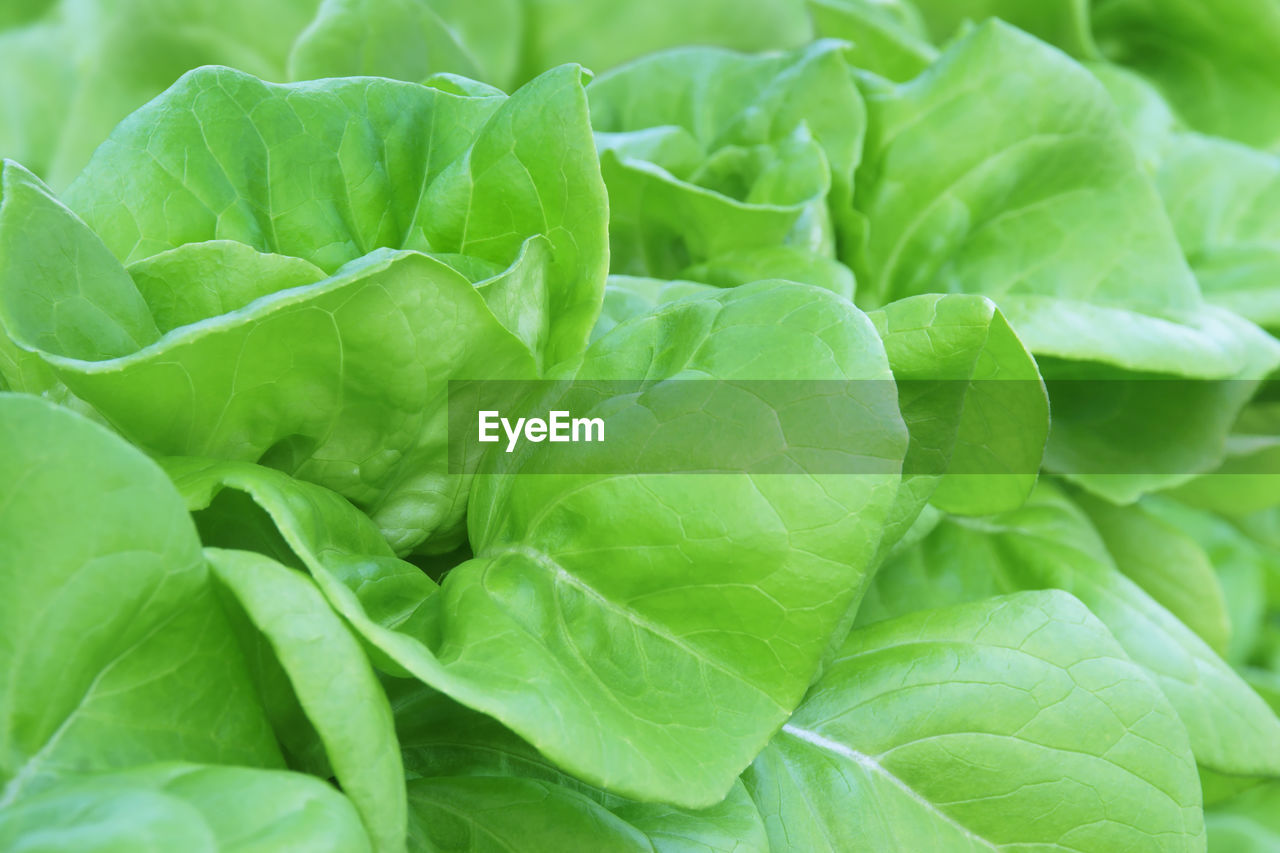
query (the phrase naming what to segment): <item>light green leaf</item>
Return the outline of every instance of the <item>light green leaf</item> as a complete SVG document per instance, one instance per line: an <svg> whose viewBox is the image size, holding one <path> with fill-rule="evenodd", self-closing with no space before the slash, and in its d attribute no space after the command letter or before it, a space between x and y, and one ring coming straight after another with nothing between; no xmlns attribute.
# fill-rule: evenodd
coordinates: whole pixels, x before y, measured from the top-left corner
<svg viewBox="0 0 1280 853"><path fill-rule="evenodd" d="M1196 275L1206 299L1269 328L1280 327L1280 296L1275 285L1280 276L1280 157L1225 140L1183 132L1170 137L1157 173L1157 184L1184 252Z"/></svg>
<svg viewBox="0 0 1280 853"><path fill-rule="evenodd" d="M1280 674L1273 669L1266 669L1256 666L1245 666L1240 668L1241 674L1246 680L1273 709L1280 713ZM1269 626L1269 632L1272 636L1268 638L1272 647L1267 651L1274 655L1274 636L1275 630L1274 626ZM1273 668L1275 660L1267 661Z"/></svg>
<svg viewBox="0 0 1280 853"><path fill-rule="evenodd" d="M1019 0L913 0L935 42L945 42L971 24L997 18L1063 50L1075 57L1090 57L1097 53L1090 29L1090 0L1045 0L1035 3L1026 3Z"/></svg>
<svg viewBox="0 0 1280 853"><path fill-rule="evenodd" d="M1273 783L1253 790L1206 810L1205 821L1208 830L1209 848L1214 853L1270 853L1280 847L1280 783Z"/></svg>
<svg viewBox="0 0 1280 853"><path fill-rule="evenodd" d="M276 87L224 68L196 71L120 127L67 196L82 222L17 166L7 165L0 207L0 255L0 318L19 357L5 382L21 390L45 390L53 380L39 373L25 389L31 351L131 440L155 453L265 462L339 491L373 515L397 549L451 550L460 542L468 476L446 473L444 401L449 378L533 378L540 366L580 354L598 311L606 262L604 201L579 71L568 66L549 73L512 96L461 96L413 84L365 78Z"/></svg>
<svg viewBox="0 0 1280 853"><path fill-rule="evenodd" d="M1232 426L1245 405L1261 385L1258 381L1239 379L1206 380L1147 373L1127 373L1094 363L1061 361L1042 358L1038 361L1047 381L1054 414L1044 466L1114 503L1132 503L1145 493L1175 487L1220 467L1227 453ZM1258 358L1243 373L1261 376L1272 368L1269 353L1276 341L1248 322L1222 310L1221 316L1232 321L1222 329L1241 343L1256 341Z"/></svg>
<svg viewBox="0 0 1280 853"><path fill-rule="evenodd" d="M715 293L714 286L698 282L677 280L672 281L621 275L611 275L607 282L601 314L593 331L593 341L602 336L624 321L649 313L666 304L685 297Z"/></svg>
<svg viewBox="0 0 1280 853"><path fill-rule="evenodd" d="M893 81L904 81L915 77L937 58L937 51L929 41L929 37L916 6L908 0L808 0L809 11L817 33L822 36L843 39L851 44L848 55L851 64Z"/></svg>
<svg viewBox="0 0 1280 853"><path fill-rule="evenodd" d="M1135 72L1110 63L1098 61L1085 63L1085 67L1103 84L1118 110L1129 139L1143 167L1153 174L1158 168L1169 138L1181 124L1157 89L1148 81Z"/></svg>
<svg viewBox="0 0 1280 853"><path fill-rule="evenodd" d="M690 810L662 804L630 801L569 776L493 719L464 708L419 684L412 686L393 684L391 689L397 713L397 730L410 771L423 777L439 779L443 785L448 777L477 776L506 776L538 780L581 794L646 834L656 853L744 853L768 850L764 827L757 809L741 783L737 781L723 802L702 810ZM535 829L542 821L533 821Z"/></svg>
<svg viewBox="0 0 1280 853"><path fill-rule="evenodd" d="M1138 505L1118 506L1085 494L1078 494L1073 497L1101 538L1116 567L1203 639L1213 650L1225 657L1234 630L1222 587L1215 572L1215 564L1186 527L1159 510L1159 504L1149 499Z"/></svg>
<svg viewBox="0 0 1280 853"><path fill-rule="evenodd" d="M713 293L716 288L728 288L765 280L806 284L823 288L846 298L851 298L854 291L854 280L851 272L840 262L788 246L778 246L755 250L736 251L684 269L680 278L670 280L612 274L607 281L603 306L592 335L593 342L621 322L655 310L668 303L692 295Z"/></svg>
<svg viewBox="0 0 1280 853"><path fill-rule="evenodd" d="M412 849L445 853L504 853L515 850L551 850L581 853L597 850L644 853L654 850L643 834L586 797L571 790L542 781L510 777L420 778L409 783Z"/></svg>
<svg viewBox="0 0 1280 853"><path fill-rule="evenodd" d="M1229 435L1226 444L1226 456L1221 466L1172 490L1168 493L1190 505L1230 515L1247 515L1280 505L1280 438L1272 436L1244 435Z"/></svg>
<svg viewBox="0 0 1280 853"><path fill-rule="evenodd" d="M859 619L863 624L921 608L977 599L1018 590L1056 588L1072 593L1088 606L1135 662L1165 694L1186 727L1197 762L1215 771L1240 775L1274 776L1280 773L1280 720L1237 674L1191 630L1117 569L1101 540L1082 512L1057 490L1042 484L1026 506L1015 512L982 520L948 519L918 546L886 565L878 575Z"/></svg>
<svg viewBox="0 0 1280 853"><path fill-rule="evenodd" d="M1195 129L1274 151L1280 150L1280 79L1275 72L1275 57L1280 46L1280 10L1268 0L1223 0L1212 7L1212 14L1197 0L1095 0L1093 7L1093 30L1102 53L1112 60L1141 72L1157 85L1180 115Z"/></svg>
<svg viewBox="0 0 1280 853"><path fill-rule="evenodd" d="M615 806L612 811L648 836L655 853L751 853L770 849L762 817L744 786L739 780L721 803L696 812L656 803L627 803Z"/></svg>
<svg viewBox="0 0 1280 853"><path fill-rule="evenodd" d="M359 644L307 577L251 552L209 549L204 552L216 577L228 588L272 646L307 715L323 742L336 779L359 813L376 851L404 851L407 819L402 766L390 706Z"/></svg>
<svg viewBox="0 0 1280 853"><path fill-rule="evenodd" d="M379 76L414 82L424 81L434 73L445 72L482 80L504 89L516 83L521 43L526 23L521 0L501 0L477 3L466 0L322 0L315 17L293 45L288 62L289 77L295 80L344 76Z"/></svg>
<svg viewBox="0 0 1280 853"><path fill-rule="evenodd" d="M436 592L438 586L417 568L396 558L374 523L337 493L260 466L190 458L169 458L162 462L195 517L203 542L212 547L254 551L284 564L310 570L326 596L343 581L359 591L362 606L377 621L395 626Z"/></svg>
<svg viewBox="0 0 1280 853"><path fill-rule="evenodd" d="M0 29L7 29L34 22L49 13L52 7L56 5L56 0L11 0L0 13Z"/></svg>
<svg viewBox="0 0 1280 853"><path fill-rule="evenodd" d="M792 246L773 246L754 249L736 250L682 270L679 276L721 287L731 287L759 280L780 279L824 288L852 300L855 289L853 273L839 261Z"/></svg>
<svg viewBox="0 0 1280 853"><path fill-rule="evenodd" d="M599 719L632 732L632 744L651 743L652 757L695 749L719 754L663 789L649 757L621 790L636 797L658 797L687 806L704 806L720 798L729 785L715 777L760 745L752 740L797 699L827 642L858 590L897 477L888 475L817 475L794 476L692 475L481 476L469 509L469 529L476 560L449 573L442 592L446 599L467 607L473 621L533 637L574 677L574 692L588 695ZM885 380L889 375L871 325L845 301L815 287L762 283L680 300L618 326L590 348L577 375L592 378L842 379ZM883 434L849 437L850 449L888 460L903 452L902 434L885 423ZM601 763L621 768L637 760L606 741ZM664 660L664 689L656 695L645 672L656 659ZM589 664L605 635L611 637L608 665ZM550 753L546 741L521 730L540 750ZM627 507L625 512L598 513L600 506ZM624 451L643 442L620 436ZM618 787L617 778L603 777L603 787ZM576 529L581 533L568 539L560 531ZM720 721L701 732L703 719ZM744 629L746 613L758 628ZM483 663L466 654L469 667ZM869 424L883 422L873 411Z"/></svg>
<svg viewBox="0 0 1280 853"><path fill-rule="evenodd" d="M447 257L459 254L489 267L488 278L513 263L530 237L542 234L555 250L546 267L551 335L546 359L556 361L579 352L597 312L604 271L604 200L590 135L580 70L566 65L543 76L512 97L455 95L428 86L360 78L276 87L225 68L195 71L119 127L65 197L120 259L129 264L162 251L209 240L236 240L256 250L302 258L331 273L379 248L418 249ZM158 152L145 147L155 136L166 140ZM306 172L294 168L299 161L312 164Z"/></svg>
<svg viewBox="0 0 1280 853"><path fill-rule="evenodd" d="M984 297L957 294L917 296L895 302L869 315L881 336L898 386L904 419L911 433L911 446L904 467L904 488L950 513L980 515L1018 508L1034 486L1049 427L1048 402L1036 364L993 303ZM905 513L910 525L919 509Z"/></svg>
<svg viewBox="0 0 1280 853"><path fill-rule="evenodd" d="M181 850L185 853L255 853L266 850L305 850L317 853L360 853L371 850L356 813L347 799L319 779L295 773L244 768L182 764L159 764L119 772L74 778L0 813L0 847L15 853L49 853L72 850L88 853L144 853Z"/></svg>
<svg viewBox="0 0 1280 853"><path fill-rule="evenodd" d="M1016 849L1195 851L1204 848L1199 786L1186 734L1172 708L1084 605L1064 592L1018 594L905 616L852 632L837 659L743 778L765 817L774 849L821 851L870 850L968 851Z"/></svg>
<svg viewBox="0 0 1280 853"><path fill-rule="evenodd" d="M9 337L30 349L51 351L71 359L104 360L127 355L155 342L161 336L155 319L129 276L100 240L32 175L14 162L0 164L0 319ZM17 376L8 377L16 386Z"/></svg>
<svg viewBox="0 0 1280 853"><path fill-rule="evenodd" d="M373 614L364 600L383 586L400 587L400 563L355 557L358 547L323 545L350 522L325 520L339 508L323 491L270 472L242 466L211 477L248 493L268 511L332 603L374 647L408 673L504 723L565 769L593 784L628 796L699 808L716 804L804 692L827 644L861 587L898 479L897 474L806 474L752 477L745 474L481 476L469 508L470 540L476 557L450 570L438 594L424 587ZM797 285L751 285L675 303L621 325L590 348L579 374L594 378L853 379L886 382L890 376L875 329L850 303L823 290ZM849 448L896 467L905 451L905 432L894 408L889 419Z"/></svg>
<svg viewBox="0 0 1280 853"><path fill-rule="evenodd" d="M836 217L847 216L854 172L860 157L864 123L862 102L845 61L843 44L825 40L795 53L749 56L705 48L688 48L643 59L595 79L588 89L610 202L611 270L616 273L667 278L726 254L786 245L822 256L835 253L827 196ZM691 96L671 99L669 92L687 90Z"/></svg>
<svg viewBox="0 0 1280 853"><path fill-rule="evenodd" d="M1258 552L1266 557L1265 563L1267 570L1266 584L1268 608L1273 610L1280 609L1280 507L1271 507L1262 511L1232 519L1234 525L1257 546ZM1280 633L1274 633L1275 640L1280 640ZM1277 644L1276 651L1280 655L1280 644ZM1280 657L1276 657L1275 663L1280 664Z"/></svg>
<svg viewBox="0 0 1280 853"><path fill-rule="evenodd" d="M303 259L256 251L248 245L230 240L213 240L189 244L153 255L131 264L127 272L145 305L139 323L145 323L147 308L157 331L148 330L145 343L152 342L165 332L244 308L256 300L280 291L315 283L327 278L324 271ZM91 240L85 231L75 231L74 236L84 242L86 252L105 251L100 242ZM101 273L114 275L118 267L100 260L95 265ZM96 301L110 305L114 294L104 291ZM122 284L114 289L120 293L128 293L128 287ZM135 342L122 355L141 347ZM71 231L66 219L57 223ZM16 236L21 230L14 228L9 232ZM44 349L57 349L55 344Z"/></svg>
<svg viewBox="0 0 1280 853"><path fill-rule="evenodd" d="M868 143L856 190L856 205L869 221L864 242L843 249L859 278L859 302L871 306L926 292L975 292L992 297L1028 348L1036 354L1103 362L1122 368L1221 378L1255 367L1260 349L1274 363L1274 350L1223 315L1207 312L1152 184L1139 164L1109 96L1092 75L1059 52L1001 23L985 23L954 43L928 72L915 81L868 93Z"/></svg>
<svg viewBox="0 0 1280 853"><path fill-rule="evenodd" d="M74 178L117 122L171 85L187 70L206 64L226 64L268 79L283 80L289 47L315 11L318 0L282 0L266 4L249 0L51 0L23 23L5 32L0 24L0 156L19 160L60 190Z"/></svg>
<svg viewBox="0 0 1280 853"><path fill-rule="evenodd" d="M210 586L194 528L176 491L153 462L105 429L46 402L25 395L0 394L0 481L9 485L0 507L0 669L6 676L0 692L0 810L69 774L112 769L159 760L188 760L278 767L282 761L233 635Z"/></svg>
<svg viewBox="0 0 1280 853"><path fill-rule="evenodd" d="M1144 502L1150 512L1194 539L1205 552L1215 571L1230 615L1231 633L1229 648L1224 651L1224 657L1237 666L1245 664L1252 655L1261 637L1268 603L1267 589L1270 575L1280 572L1280 555L1266 548L1225 519L1160 496L1154 496Z"/></svg>
<svg viewBox="0 0 1280 853"><path fill-rule="evenodd" d="M522 78L526 79L563 62L578 62L601 73L635 58L666 49L686 45L707 45L748 52L799 47L811 40L811 28L804 11L804 0L698 0L692 3L681 0L650 0L644 4L620 3L615 0L523 0L529 26L523 44Z"/></svg>

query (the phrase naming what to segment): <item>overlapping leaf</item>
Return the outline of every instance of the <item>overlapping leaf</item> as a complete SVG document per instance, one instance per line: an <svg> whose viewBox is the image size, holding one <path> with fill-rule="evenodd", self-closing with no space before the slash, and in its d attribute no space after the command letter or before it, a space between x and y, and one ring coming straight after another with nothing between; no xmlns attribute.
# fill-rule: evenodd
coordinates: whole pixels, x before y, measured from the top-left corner
<svg viewBox="0 0 1280 853"><path fill-rule="evenodd" d="M1198 763L1214 770L1237 775L1273 776L1280 773L1280 720L1216 652L1134 582L1122 574L1085 516L1055 489L1043 485L1023 509L987 520L949 521L940 525L920 545L887 565L877 577L859 619L865 623L928 606L981 599L991 595L1026 589L1062 589L1078 597L1104 623L1134 662L1153 678L1185 724Z"/></svg>
<svg viewBox="0 0 1280 853"><path fill-rule="evenodd" d="M148 458L103 428L33 397L0 394L0 479L9 487L0 503L0 669L5 673L0 708L0 811L70 774L117 769L157 761L180 760L277 767L283 763L233 635L211 587L194 528L173 485Z"/></svg>
<svg viewBox="0 0 1280 853"><path fill-rule="evenodd" d="M1100 623L1072 596L1056 591L1018 594L905 616L852 632L832 666L743 778L765 819L773 849L966 851L1062 847L1082 851L1204 849L1199 786L1185 731L1173 711Z"/></svg>
<svg viewBox="0 0 1280 853"><path fill-rule="evenodd" d="M153 452L267 462L342 492L372 514L398 549L408 551L434 534L433 550L449 550L460 540L467 478L446 474L443 404L448 379L534 377L541 366L579 353L597 314L604 275L605 208L578 69L566 67L549 73L512 96L455 94L427 86L359 79L280 87L222 68L195 72L119 128L67 194L66 208L17 165L5 165L0 210L0 315L18 364L5 379L12 389L24 391L32 353L127 437Z"/></svg>
<svg viewBox="0 0 1280 853"><path fill-rule="evenodd" d="M270 513L285 540L311 569L332 603L401 675L412 675L499 719L571 773L620 793L698 807L716 803L802 695L831 636L856 600L897 483L897 474L530 474L531 463L516 462L517 471L480 476L469 505L470 540L476 557L450 570L439 591L415 569L392 560L373 530L338 496L250 466L174 469L194 508L209 505L220 486L245 490ZM882 388L889 372L874 328L849 303L814 287L770 285L743 287L677 302L622 324L592 345L579 371L593 377L768 379L780 375L868 381ZM854 450L878 456L895 471L905 451L904 431L893 400ZM749 353L736 344L747 333L760 345ZM660 691L650 674L663 672ZM620 439L623 454L635 443Z"/></svg>

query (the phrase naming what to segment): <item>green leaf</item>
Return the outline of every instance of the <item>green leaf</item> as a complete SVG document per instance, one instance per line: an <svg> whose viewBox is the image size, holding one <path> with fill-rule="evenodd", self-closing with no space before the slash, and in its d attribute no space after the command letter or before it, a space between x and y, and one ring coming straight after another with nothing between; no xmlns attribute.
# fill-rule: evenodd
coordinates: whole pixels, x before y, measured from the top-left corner
<svg viewBox="0 0 1280 853"><path fill-rule="evenodd" d="M1223 589L1215 572L1215 564L1186 527L1159 511L1158 504L1149 499L1138 505L1117 506L1084 493L1073 497L1100 536L1116 567L1198 635L1216 652L1225 657L1233 632L1233 621L1228 611Z"/></svg>
<svg viewBox="0 0 1280 853"><path fill-rule="evenodd" d="M1257 553L1264 555L1267 569L1266 585L1268 609L1280 609L1280 555L1280 524L1280 507L1271 507L1269 509L1233 519L1233 524L1257 546Z"/></svg>
<svg viewBox="0 0 1280 853"><path fill-rule="evenodd" d="M157 330L148 335L148 344L162 333L245 308L256 300L277 292L318 282L326 278L325 272L307 261L285 255L258 252L248 245L230 240L213 240L189 244L139 260L128 267L128 275L143 301ZM81 230L76 236L83 240L87 251L103 251L103 246ZM114 274L118 268L106 262L97 262L103 273ZM109 304L113 294L102 293L98 301ZM136 343L123 351L124 355L141 347ZM118 292L128 293L127 285L118 285ZM66 219L59 222L66 228Z"/></svg>
<svg viewBox="0 0 1280 853"><path fill-rule="evenodd" d="M1227 520L1158 495L1145 502L1153 514L1192 537L1204 550L1216 573L1230 617L1232 628L1229 647L1224 653L1224 658L1238 666L1246 663L1260 640L1269 599L1266 591L1273 575L1280 574L1280 557L1273 550L1266 548Z"/></svg>
<svg viewBox="0 0 1280 853"><path fill-rule="evenodd" d="M66 187L120 120L174 83L185 71L202 65L227 64L268 79L283 79L289 47L315 11L318 0L284 0L267 4L246 0L188 0L179 4L165 0L54 0L24 16L25 24L6 31L0 26L0 156L21 161L57 188Z"/></svg>
<svg viewBox="0 0 1280 853"><path fill-rule="evenodd" d="M268 511L337 610L377 649L406 672L504 723L569 772L622 795L702 808L716 803L802 695L829 640L861 589L898 478L896 474L749 476L745 474L482 476L469 504L469 526L475 558L450 570L437 594L423 574L416 604L409 595L373 614L363 600L382 586L403 584L396 563L381 559L339 559L360 549L326 544L350 525L336 497L263 469L238 468L209 476L250 493ZM696 376L727 379L890 379L875 329L848 302L823 290L796 285L751 285L678 302L623 324L591 346L579 374L595 378ZM895 467L905 452L905 434L895 410L858 449ZM740 345L746 333L756 342L749 351Z"/></svg>
<svg viewBox="0 0 1280 853"><path fill-rule="evenodd" d="M1090 0L1045 0L1035 3L1026 3L1019 0L912 0L935 42L945 42L971 24L997 18L1063 50L1075 57L1089 57L1097 54L1090 28Z"/></svg>
<svg viewBox="0 0 1280 853"><path fill-rule="evenodd" d="M422 254L377 252L312 287L280 292L244 311L178 330L159 344L115 361L83 362L44 356L61 378L133 440L154 452L263 462L337 490L369 511L397 550L407 550L433 536L435 548L451 547L459 540L468 481L447 473L447 436L444 423L447 377L535 375L533 361L524 345L500 325L475 288L451 268ZM427 348L442 335L452 346Z"/></svg>
<svg viewBox="0 0 1280 853"><path fill-rule="evenodd" d="M516 0L501 0L480 4L462 0L322 0L315 17L294 43L288 61L289 77L295 80L344 76L379 76L414 82L424 81L434 73L446 72L487 82L504 89L516 82L523 32L529 25L522 12L526 4Z"/></svg>
<svg viewBox="0 0 1280 853"><path fill-rule="evenodd" d="M1195 129L1273 151L1280 150L1280 80L1275 73L1274 59L1280 43L1280 10L1267 0L1228 0L1215 4L1211 15L1195 0L1170 0L1156 4L1147 0L1098 0L1093 5L1094 32L1101 51L1112 60L1141 72L1158 86L1183 119Z"/></svg>
<svg viewBox="0 0 1280 853"><path fill-rule="evenodd" d="M582 795L644 833L657 853L737 853L768 849L764 826L756 807L740 782L736 782L727 797L720 803L703 810L690 810L662 804L631 801L569 776L495 720L464 708L419 684L411 687L394 684L391 689L397 712L397 729L410 772L446 784L449 778L468 776L507 776L544 782ZM543 821L526 812L521 817L529 822L531 831L536 831Z"/></svg>
<svg viewBox="0 0 1280 853"><path fill-rule="evenodd" d="M1219 467L1172 490L1169 494L1190 505L1230 515L1250 515L1280 504L1280 439L1268 436L1254 436L1232 435L1227 438L1226 457Z"/></svg>
<svg viewBox="0 0 1280 853"><path fill-rule="evenodd" d="M677 280L672 281L621 275L611 275L608 280L601 314L593 331L593 341L602 336L624 321L649 313L669 303L685 297L714 293L714 286L698 282Z"/></svg>
<svg viewBox="0 0 1280 853"><path fill-rule="evenodd" d="M1257 366L1258 355L1274 364L1274 345L1244 333L1237 321L1205 307L1151 182L1140 166L1106 91L1086 70L1042 43L997 22L983 24L955 42L919 80L867 93L868 141L854 201L869 223L864 240L841 250L859 277L859 302L871 306L926 292L976 292L993 298L1029 350L1039 355L1103 362L1122 368L1220 379Z"/></svg>
<svg viewBox="0 0 1280 853"><path fill-rule="evenodd" d="M568 789L538 780L508 777L420 778L409 783L411 838L415 849L448 853L500 853L513 850L602 850L647 853L653 849L643 834L586 797Z"/></svg>
<svg viewBox="0 0 1280 853"><path fill-rule="evenodd" d="M444 398L450 378L533 378L540 366L580 354L598 311L606 261L604 201L579 71L567 66L539 78L512 97L454 95L430 87L364 78L275 87L226 68L196 71L120 127L67 196L80 221L17 166L7 165L0 207L0 255L0 319L12 340L5 351L35 353L130 440L154 453L264 462L335 489L372 514L398 549L450 550L460 543L468 477L445 470ZM40 374L34 389L18 384L31 372L23 354L5 380L18 390L43 390L51 384Z"/></svg>
<svg viewBox="0 0 1280 853"><path fill-rule="evenodd" d="M651 0L643 4L619 3L614 0L523 0L529 25L523 44L522 78L529 78L550 67L566 62L578 62L601 73L625 62L650 53L684 45L707 45L748 52L799 47L811 40L811 28L804 11L804 0L699 0L694 4L681 0Z"/></svg>
<svg viewBox="0 0 1280 853"><path fill-rule="evenodd" d="M1233 423L1261 383L1243 379L1206 380L1147 373L1125 373L1096 363L1059 361L1042 358L1038 361L1046 379L1052 404L1053 420L1044 466L1114 503L1131 503L1148 492L1180 486L1203 474L1210 473L1224 463ZM1222 329L1240 343L1256 342L1256 360L1241 374L1259 376L1271 370L1269 352L1276 342L1252 324L1226 312L1221 313L1232 321Z"/></svg>
<svg viewBox="0 0 1280 853"><path fill-rule="evenodd" d="M903 471L909 475L899 496L899 507L908 493L929 501L943 511L977 516L1018 508L1034 486L1049 428L1048 400L1035 362L991 301L978 295L922 295L898 301L868 315L883 339L900 394L900 403L912 440ZM919 505L905 516L914 521Z"/></svg>
<svg viewBox="0 0 1280 853"><path fill-rule="evenodd" d="M1058 848L1105 853L1116 850L1191 851L1204 849L1199 786L1185 732L1173 710L1097 619L1069 594L1051 591L1011 595L902 617L851 632L838 658L743 778L765 817L774 849L831 850L978 850Z"/></svg>
<svg viewBox="0 0 1280 853"><path fill-rule="evenodd" d="M1148 172L1154 174L1163 158L1166 144L1180 123L1158 90L1148 81L1135 72L1106 62L1086 62L1085 66L1105 88L1118 109L1130 142L1133 146L1140 162Z"/></svg>
<svg viewBox="0 0 1280 853"><path fill-rule="evenodd" d="M230 628L209 583L194 528L175 489L154 463L104 428L28 395L0 394L0 481L9 485L0 516L0 670L7 674L0 692L0 810L69 774L113 769L151 761L184 760L278 767L282 761Z"/></svg>
<svg viewBox="0 0 1280 853"><path fill-rule="evenodd" d="M809 11L818 35L846 40L851 44L848 55L851 64L893 81L904 81L915 77L936 59L937 51L930 42L918 9L910 0L808 0Z"/></svg>
<svg viewBox="0 0 1280 853"><path fill-rule="evenodd" d="M259 555L246 552L209 549L204 552L215 575L228 588L272 646L290 680L301 705L320 736L339 785L357 809L376 851L404 850L407 819L402 767L390 706L359 644L312 583L304 576Z"/></svg>
<svg viewBox="0 0 1280 853"><path fill-rule="evenodd" d="M1157 183L1179 240L1208 301L1234 311L1259 324L1271 328L1280 327L1280 297L1274 285L1280 274L1280 158L1225 140L1183 132L1170 137L1157 173Z"/></svg>
<svg viewBox="0 0 1280 853"><path fill-rule="evenodd" d="M771 246L753 249L736 250L684 269L679 276L721 287L731 287L760 280L779 279L821 287L852 300L855 289L853 273L839 261L792 246Z"/></svg>
<svg viewBox="0 0 1280 853"><path fill-rule="evenodd" d="M162 461L195 518L205 544L214 547L256 551L284 564L310 570L327 599L345 583L360 591L359 606L377 621L395 626L436 592L437 585L414 566L396 558L374 523L337 493L260 466L190 458L173 458ZM338 596L344 601L350 598L349 591Z"/></svg>
<svg viewBox="0 0 1280 853"><path fill-rule="evenodd" d="M1042 484L1026 506L1015 512L982 520L948 519L917 547L887 564L878 575L859 619L862 624L918 609L1020 590L1055 588L1072 593L1088 606L1135 662L1164 693L1186 727L1197 762L1213 770L1238 775L1274 776L1280 773L1280 720L1237 674L1190 629L1119 571L1084 514L1057 490Z"/></svg>
<svg viewBox="0 0 1280 853"><path fill-rule="evenodd" d="M1280 783L1273 783L1253 790L1206 810L1205 819L1211 851L1226 853L1268 853L1280 847Z"/></svg>
<svg viewBox="0 0 1280 853"><path fill-rule="evenodd" d="M673 278L684 269L730 253L787 245L825 257L835 253L827 196L837 217L846 215L864 127L863 105L838 42L822 41L794 53L748 56L705 48L689 48L648 57L595 79L588 89L610 202L611 270L622 274ZM688 89L691 97L672 99L668 92Z"/></svg>
<svg viewBox="0 0 1280 853"><path fill-rule="evenodd" d="M854 289L853 274L839 262L787 246L733 252L683 270L682 278L670 280L612 274L608 280L600 316L592 333L594 341L625 320L653 311L669 303L687 296L715 293L715 288L727 288L768 280L809 284L851 299Z"/></svg>
<svg viewBox="0 0 1280 853"><path fill-rule="evenodd" d="M360 853L371 849L351 802L321 780L291 772L183 764L158 764L135 769L72 779L0 813L0 846L16 853L73 850L89 853L120 853L143 850L181 850L185 853L252 853L264 850L296 849L326 853Z"/></svg>
<svg viewBox="0 0 1280 853"><path fill-rule="evenodd" d="M798 699L828 640L855 596L874 549L896 475L818 475L803 476L687 475L482 476L472 496L468 519L475 560L450 572L441 593L476 621L511 634L535 636L611 729L631 732L627 748L607 742L591 762L613 767L637 766L622 792L703 807L728 790L724 772L760 747L757 737L779 722ZM622 324L592 345L576 375L591 378L846 379L885 380L890 376L873 329L847 302L817 288L763 283L684 299ZM850 437L850 449L889 460L902 453L902 433L872 412L869 422L886 432ZM692 749L708 757L663 788L666 771L650 763ZM655 695L645 669L663 659L665 688ZM611 637L608 666L591 665L605 636ZM571 769L592 781L598 777L582 771L585 747L579 742ZM512 725L541 750L554 755L541 737ZM624 451L642 441L620 436ZM617 777L603 777L604 787L617 787ZM707 731L699 720L720 721ZM696 586L682 579L697 571Z"/></svg>
<svg viewBox="0 0 1280 853"><path fill-rule="evenodd" d="M56 0L14 0L0 11L0 30L12 28L32 23L49 14L51 7L56 6Z"/></svg>
<svg viewBox="0 0 1280 853"><path fill-rule="evenodd" d="M9 337L29 349L51 351L71 359L106 360L127 355L157 341L161 335L154 317L128 274L96 236L23 167L7 161L0 168L0 319ZM19 377L9 376L15 387Z"/></svg>
<svg viewBox="0 0 1280 853"><path fill-rule="evenodd" d="M423 250L445 256L462 255L488 265L492 276L513 263L530 237L543 234L555 251L546 268L551 333L546 358L552 362L579 352L596 314L604 269L604 199L590 134L580 69L565 65L545 75L511 96L460 96L427 86L361 78L277 87L225 68L195 71L121 125L66 194L67 201L126 264L181 245L216 239L235 240L259 250L305 259L330 273L378 248ZM161 151L147 151L147 140L165 138ZM298 161L312 164L306 172L292 168ZM226 172L222 164L235 161L239 166Z"/></svg>

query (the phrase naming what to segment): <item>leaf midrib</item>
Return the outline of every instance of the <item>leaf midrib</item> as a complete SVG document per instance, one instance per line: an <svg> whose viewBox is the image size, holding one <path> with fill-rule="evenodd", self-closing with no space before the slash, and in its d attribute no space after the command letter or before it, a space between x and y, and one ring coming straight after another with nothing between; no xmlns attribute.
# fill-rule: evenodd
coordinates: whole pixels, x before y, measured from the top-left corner
<svg viewBox="0 0 1280 853"><path fill-rule="evenodd" d="M871 773L887 780L908 797L982 847L996 852L999 848L988 840L979 836L957 821L911 787L903 780L888 770L874 758L813 731L787 722L782 728L781 732L807 744L850 761Z"/></svg>

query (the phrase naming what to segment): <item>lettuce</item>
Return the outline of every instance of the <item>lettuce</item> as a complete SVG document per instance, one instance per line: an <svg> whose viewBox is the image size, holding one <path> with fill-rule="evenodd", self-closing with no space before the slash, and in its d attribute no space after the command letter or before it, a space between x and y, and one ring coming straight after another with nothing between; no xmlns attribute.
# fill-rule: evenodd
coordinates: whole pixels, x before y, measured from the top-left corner
<svg viewBox="0 0 1280 853"><path fill-rule="evenodd" d="M1280 228L1275 11L1262 0L1230 0L1210 15L1183 0L691 0L649 3L545 0L295 0L273 4L114 0L15 0L0 11L0 434L0 848L18 850L616 851L734 853L1021 850L1264 851L1277 845L1280 780Z"/></svg>
<svg viewBox="0 0 1280 853"><path fill-rule="evenodd" d="M448 547L459 539L468 478L446 472L446 425L435 415L450 379L529 378L582 348L594 319L604 278L605 204L592 144L580 71L567 65L540 78L513 96L456 94L429 86L363 79L275 87L229 68L194 71L116 130L60 201L18 164L5 164L0 212L6 242L0 312L15 346L37 352L48 366L50 387L63 386L151 453L272 461L287 471L338 491L370 512L399 551L413 550L433 534ZM41 221L41 244L20 239L33 220ZM169 143L167 154L149 145L159 126ZM50 298L67 303L50 314Z"/></svg>

